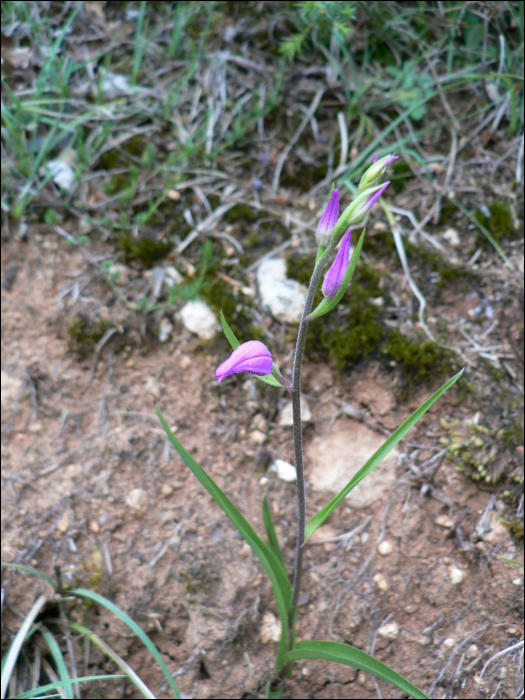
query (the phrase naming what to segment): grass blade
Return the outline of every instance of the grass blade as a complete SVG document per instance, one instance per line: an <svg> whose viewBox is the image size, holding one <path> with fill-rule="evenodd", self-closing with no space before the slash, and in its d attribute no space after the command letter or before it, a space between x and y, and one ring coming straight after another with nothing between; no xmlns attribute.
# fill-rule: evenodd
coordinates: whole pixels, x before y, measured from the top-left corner
<svg viewBox="0 0 525 700"><path fill-rule="evenodd" d="M179 690L171 674L158 650L148 636L132 618L106 598L94 592L84 589L73 589L70 594L93 601L105 607L123 621L139 638L148 649L156 660L162 671L176 698L180 700L181 696Z"/></svg>
<svg viewBox="0 0 525 700"><path fill-rule="evenodd" d="M108 645L96 634L87 628L76 623L69 622L71 629L87 637L90 641L101 649L117 665L121 668L131 681L146 698L155 698L155 696L133 669Z"/></svg>
<svg viewBox="0 0 525 700"><path fill-rule="evenodd" d="M428 399L395 431L354 476L340 493L335 497L307 522L306 528L305 541L320 527L335 509L358 483L368 475L390 452L403 438L433 404L460 378L464 371L464 368L449 380Z"/></svg>
<svg viewBox="0 0 525 700"><path fill-rule="evenodd" d="M59 674L64 692L66 697L72 700L75 698L72 687L72 684L64 657L55 637L49 630L44 627L40 630L46 642Z"/></svg>
<svg viewBox="0 0 525 700"><path fill-rule="evenodd" d="M301 641L290 651L285 654L285 661L294 661L307 658L324 660L338 663L362 670L390 683L413 697L428 700L428 696L399 674L383 663L371 656L352 646L336 642L320 641Z"/></svg>
<svg viewBox="0 0 525 700"><path fill-rule="evenodd" d="M11 563L7 562L3 562L2 565L3 567L17 569L28 572L41 578L48 582L53 588L56 592L56 585L54 581L50 577L35 569L31 567L24 565Z"/></svg>
<svg viewBox="0 0 525 700"><path fill-rule="evenodd" d="M53 683L38 687L19 695L14 696L13 700L24 700L28 698L32 698L40 695L45 692L52 691L62 686L62 681ZM125 677L122 675L104 675L100 676L88 676L75 679L75 683L79 683L102 680L109 680L121 678Z"/></svg>

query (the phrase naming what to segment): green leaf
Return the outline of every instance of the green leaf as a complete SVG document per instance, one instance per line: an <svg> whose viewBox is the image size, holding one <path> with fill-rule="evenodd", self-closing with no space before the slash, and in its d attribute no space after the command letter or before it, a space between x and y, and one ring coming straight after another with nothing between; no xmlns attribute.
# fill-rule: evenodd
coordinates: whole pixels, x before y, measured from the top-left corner
<svg viewBox="0 0 525 700"><path fill-rule="evenodd" d="M23 700L37 696L41 696L45 692L51 691L63 686L62 681L58 681L53 683L38 687L19 695L13 696L14 700ZM90 676L75 678L75 683L79 683L103 680L110 680L114 679L125 678L125 676L112 674L114 675Z"/></svg>
<svg viewBox="0 0 525 700"><path fill-rule="evenodd" d="M339 303L347 289L350 283L358 262L363 244L366 230L363 230L342 282L336 294L332 299L325 297L319 305L308 317L308 321L318 318L324 315L334 308Z"/></svg>
<svg viewBox="0 0 525 700"><path fill-rule="evenodd" d="M173 434L159 408L155 406L156 411L162 425L169 439L184 462L210 494L230 519L250 546L270 578L281 622L281 638L277 661L277 671L281 669L286 643L287 620L292 596L291 587L286 570L277 556L261 539L255 532L249 523L214 481L196 461Z"/></svg>
<svg viewBox="0 0 525 700"><path fill-rule="evenodd" d="M175 698L180 699L181 696L177 686L168 668L161 655L149 637L132 618L119 608L111 601L99 594L85 589L78 588L71 591L71 595L91 600L105 607L111 612L119 618L135 633L150 652L160 667L164 675L174 694Z"/></svg>
<svg viewBox="0 0 525 700"><path fill-rule="evenodd" d="M464 371L464 368L449 380L425 402L395 431L354 476L339 494L335 497L307 522L306 526L305 541L319 528L353 488L375 468L405 436L431 406L460 378Z"/></svg>
<svg viewBox="0 0 525 700"><path fill-rule="evenodd" d="M223 331L234 351L241 344L229 326L221 309L220 314L220 318ZM261 376L253 375L259 380L270 385L283 388L283 385L271 374ZM274 362L272 364L273 371L280 373Z"/></svg>
<svg viewBox="0 0 525 700"><path fill-rule="evenodd" d="M31 567L24 565L11 563L7 562L3 562L2 565L7 568L12 568L21 570L30 573L39 577L43 579L49 583L53 588L56 592L56 585L54 581L50 577L39 571Z"/></svg>
<svg viewBox="0 0 525 700"><path fill-rule="evenodd" d="M266 496L263 497L263 522L269 546L282 564L283 567L286 571L285 563L275 530L271 513Z"/></svg>
<svg viewBox="0 0 525 700"><path fill-rule="evenodd" d="M76 698L72 688L72 684L64 657L56 639L50 631L44 627L42 627L41 632L48 646L49 650L58 670L61 681L61 685L64 691L66 698Z"/></svg>
<svg viewBox="0 0 525 700"><path fill-rule="evenodd" d="M293 649L285 654L285 661L294 661L307 658L331 661L362 670L390 683L415 698L426 699L430 698L402 676L380 661L356 648L342 643L323 641L302 641L297 643Z"/></svg>

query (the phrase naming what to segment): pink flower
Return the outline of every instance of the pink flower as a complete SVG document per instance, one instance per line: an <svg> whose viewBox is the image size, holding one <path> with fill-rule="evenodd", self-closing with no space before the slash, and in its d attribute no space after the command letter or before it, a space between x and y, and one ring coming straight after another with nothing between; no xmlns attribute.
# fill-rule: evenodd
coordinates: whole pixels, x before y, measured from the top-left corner
<svg viewBox="0 0 525 700"><path fill-rule="evenodd" d="M227 360L218 367L215 373L215 377L219 382L229 375L242 372L248 372L255 375L260 376L271 374L273 363L271 353L267 347L260 341L249 341L242 344L235 349Z"/></svg>
<svg viewBox="0 0 525 700"><path fill-rule="evenodd" d="M349 263L350 242L351 238L352 228L345 234L333 263L325 275L322 287L322 291L325 297L334 298L338 291L347 270Z"/></svg>

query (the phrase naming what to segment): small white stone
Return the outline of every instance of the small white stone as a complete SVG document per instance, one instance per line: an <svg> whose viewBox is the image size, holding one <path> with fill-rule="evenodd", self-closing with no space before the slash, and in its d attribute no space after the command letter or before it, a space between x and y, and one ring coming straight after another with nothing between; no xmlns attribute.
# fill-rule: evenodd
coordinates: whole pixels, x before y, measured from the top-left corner
<svg viewBox="0 0 525 700"><path fill-rule="evenodd" d="M163 497L167 498L173 494L174 490L173 486L172 486L168 484L163 484L161 488L161 492Z"/></svg>
<svg viewBox="0 0 525 700"><path fill-rule="evenodd" d="M296 323L300 321L307 293L306 288L295 280L286 279L286 264L283 259L271 258L260 263L257 273L257 280L262 302L270 311L275 319L283 323Z"/></svg>
<svg viewBox="0 0 525 700"><path fill-rule="evenodd" d="M428 646L430 645L432 641L430 637L425 635L421 635L418 641L420 645L424 646Z"/></svg>
<svg viewBox="0 0 525 700"><path fill-rule="evenodd" d="M443 233L443 237L451 246L459 246L461 242L460 237L457 231L453 228L449 228Z"/></svg>
<svg viewBox="0 0 525 700"><path fill-rule="evenodd" d="M259 430L253 430L249 435L250 439L255 442L255 443L260 444L264 443L266 439L266 435L262 432Z"/></svg>
<svg viewBox="0 0 525 700"><path fill-rule="evenodd" d="M292 465L280 459L276 459L274 463L270 466L270 471L275 472L278 478L288 483L294 483L297 479L297 475L296 468Z"/></svg>
<svg viewBox="0 0 525 700"><path fill-rule="evenodd" d="M389 589L389 584L387 579L383 573L379 572L374 575L373 579L380 591L385 592Z"/></svg>
<svg viewBox="0 0 525 700"><path fill-rule="evenodd" d="M280 413L278 423L281 426L288 427L293 426L293 412L292 403L290 400L284 407ZM312 414L305 398L301 395L301 423L309 423L312 419Z"/></svg>
<svg viewBox="0 0 525 700"><path fill-rule="evenodd" d="M127 505L134 510L139 511L147 509L148 502L147 493L142 489L138 488L131 490L125 500Z"/></svg>
<svg viewBox="0 0 525 700"><path fill-rule="evenodd" d="M382 637L386 639L390 639L391 640L396 639L399 633L399 627L396 622L392 622L384 625L378 629L378 634Z"/></svg>
<svg viewBox="0 0 525 700"><path fill-rule="evenodd" d="M62 189L68 191L70 190L74 180L75 174L70 164L65 160L51 160L47 162L46 166L51 175L52 180Z"/></svg>
<svg viewBox="0 0 525 700"><path fill-rule="evenodd" d="M266 486L269 482L269 480L267 477L263 476L259 481L259 485L262 487Z"/></svg>
<svg viewBox="0 0 525 700"><path fill-rule="evenodd" d="M258 430L264 432L266 429L266 421L263 415L262 414L258 414L254 416L254 417L251 424L253 428L253 429Z"/></svg>
<svg viewBox="0 0 525 700"><path fill-rule="evenodd" d="M165 280L165 284L170 288L176 285L180 285L184 280L183 276L179 272L174 266L167 266L165 269L165 273L166 277Z"/></svg>
<svg viewBox="0 0 525 700"><path fill-rule="evenodd" d="M163 318L159 325L159 342L162 343L166 342L170 337L173 329L173 325L169 321L168 319Z"/></svg>
<svg viewBox="0 0 525 700"><path fill-rule="evenodd" d="M393 543L389 540L383 540L378 546L378 551L380 555L385 556L390 555L393 550Z"/></svg>
<svg viewBox="0 0 525 700"><path fill-rule="evenodd" d="M517 578L512 580L513 585L514 585L517 587L519 587L523 586L523 578Z"/></svg>
<svg viewBox="0 0 525 700"><path fill-rule="evenodd" d="M453 519L446 515L442 514L442 515L437 516L435 520L435 524L439 526L447 529L451 529L455 525L455 521Z"/></svg>
<svg viewBox="0 0 525 700"><path fill-rule="evenodd" d="M453 585L460 585L464 580L466 576L466 572L456 567L452 566L449 571L450 573L450 578Z"/></svg>
<svg viewBox="0 0 525 700"><path fill-rule="evenodd" d="M266 611L263 616L260 632L261 642L265 644L272 642L276 643L280 641L281 631L281 625L279 620L270 611Z"/></svg>
<svg viewBox="0 0 525 700"><path fill-rule="evenodd" d="M454 638L448 638L444 640L443 645L446 649L449 649L453 647L456 643L456 639Z"/></svg>
<svg viewBox="0 0 525 700"><path fill-rule="evenodd" d="M473 644L471 645L470 645L466 653L466 657L470 659L477 657L479 651L478 647L474 644Z"/></svg>
<svg viewBox="0 0 525 700"><path fill-rule="evenodd" d="M192 300L185 305L181 310L179 315L185 328L195 334L204 339L211 339L216 333L218 322L214 312L210 309L206 303L200 300Z"/></svg>

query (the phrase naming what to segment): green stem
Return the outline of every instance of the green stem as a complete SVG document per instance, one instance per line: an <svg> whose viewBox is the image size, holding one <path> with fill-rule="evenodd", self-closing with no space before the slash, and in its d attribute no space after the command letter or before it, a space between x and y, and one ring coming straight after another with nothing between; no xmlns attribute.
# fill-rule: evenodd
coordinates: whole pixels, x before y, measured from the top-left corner
<svg viewBox="0 0 525 700"><path fill-rule="evenodd" d="M295 461L297 476L298 518L296 550L292 591L292 599L288 619L288 628L287 649L291 650L294 643L294 630L302 573L303 548L305 537L306 509L305 485L303 459L303 444L300 403L301 395L301 370L304 354L306 339L309 323L306 319L311 312L315 296L324 267L328 258L335 247L336 242L332 241L322 252L316 263L311 279L302 316L299 327L294 360L292 380L293 386L292 392L293 426ZM287 668L282 669L285 676Z"/></svg>

